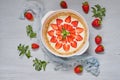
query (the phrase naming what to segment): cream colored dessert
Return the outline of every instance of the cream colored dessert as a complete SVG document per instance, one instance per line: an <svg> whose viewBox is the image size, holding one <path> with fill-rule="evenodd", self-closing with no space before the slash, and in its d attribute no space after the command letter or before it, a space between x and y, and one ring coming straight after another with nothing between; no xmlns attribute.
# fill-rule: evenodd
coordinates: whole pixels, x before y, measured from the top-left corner
<svg viewBox="0 0 120 80"><path fill-rule="evenodd" d="M46 18L43 24L42 33L43 40L45 45L46 45L47 49L49 49L53 54L58 55L62 55L64 56L76 54L76 52L80 51L86 44L88 40L88 30L87 25L84 20L78 13L72 12L69 10L60 10L55 12L54 12Z"/></svg>

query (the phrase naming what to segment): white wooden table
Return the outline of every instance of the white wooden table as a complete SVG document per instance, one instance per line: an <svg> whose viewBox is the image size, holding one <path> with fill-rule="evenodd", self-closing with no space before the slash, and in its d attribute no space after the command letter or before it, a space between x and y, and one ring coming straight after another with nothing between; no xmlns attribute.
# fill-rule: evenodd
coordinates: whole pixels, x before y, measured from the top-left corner
<svg viewBox="0 0 120 80"><path fill-rule="evenodd" d="M81 8L81 7L83 0L65 0L68 2L68 6L69 8L77 11L81 13L80 14L84 16L88 23L90 31L90 44L89 53L93 56L97 57L100 63L100 74L97 78L84 70L83 74L81 75L77 75L72 71L74 70L66 71L55 71L52 64L49 64L46 69L46 71L35 71L32 65L33 64L32 62L33 58L29 59L25 57L20 57L16 47L20 44L18 43L30 44L31 40L27 37L25 26L29 24L33 24L33 23L18 19L20 14L20 11L25 1L26 0L0 0L0 80L120 80L120 53L120 10L119 6L120 2L119 0L112 0L108 1L106 0L89 0L90 6L94 6L95 4L99 4L105 7L107 11L106 14L105 18L103 20L103 24L101 29L97 30L91 26L91 22L93 19L91 9L88 15L84 14ZM104 54L95 54L94 49L97 46L94 42L94 37L98 34L100 34L103 38L103 42L101 43L105 46L105 50ZM51 10L54 10L61 9L59 5L60 0L42 0L44 4L45 9L45 13ZM39 58L43 59L45 58L41 55L45 54L40 51L42 50L32 51L32 55Z"/></svg>

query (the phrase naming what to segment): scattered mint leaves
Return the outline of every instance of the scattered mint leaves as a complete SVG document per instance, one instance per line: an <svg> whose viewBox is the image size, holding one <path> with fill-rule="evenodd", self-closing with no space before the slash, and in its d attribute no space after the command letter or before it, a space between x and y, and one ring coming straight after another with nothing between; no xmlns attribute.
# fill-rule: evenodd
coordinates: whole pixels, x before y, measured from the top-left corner
<svg viewBox="0 0 120 80"><path fill-rule="evenodd" d="M27 58L29 59L31 56L32 58L31 53L29 49L29 47L30 46L26 45L19 44L19 46L17 48L20 53L19 56L26 55Z"/></svg>
<svg viewBox="0 0 120 80"><path fill-rule="evenodd" d="M33 66L34 66L36 71L39 71L43 69L45 72L46 66L48 63L48 62L40 60L39 61L36 57L33 61Z"/></svg>
<svg viewBox="0 0 120 80"><path fill-rule="evenodd" d="M29 26L26 26L26 30L27 34L30 38L36 38L36 34L37 35L34 31L33 33L33 29L31 25L27 25Z"/></svg>
<svg viewBox="0 0 120 80"><path fill-rule="evenodd" d="M93 14L93 18L94 17L100 18L101 22L103 18L106 14L105 15L106 10L103 6L103 8L98 4L93 7L92 8L93 12L92 10Z"/></svg>

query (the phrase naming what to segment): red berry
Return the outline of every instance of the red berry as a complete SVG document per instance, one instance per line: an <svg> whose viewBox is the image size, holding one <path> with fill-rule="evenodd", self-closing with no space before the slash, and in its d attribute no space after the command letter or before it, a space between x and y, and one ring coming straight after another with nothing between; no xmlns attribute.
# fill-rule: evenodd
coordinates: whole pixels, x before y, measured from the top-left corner
<svg viewBox="0 0 120 80"><path fill-rule="evenodd" d="M96 53L99 53L104 51L104 46L102 45L98 45L95 50Z"/></svg>
<svg viewBox="0 0 120 80"><path fill-rule="evenodd" d="M38 49L39 47L40 46L36 43L32 43L31 47L33 48L31 49Z"/></svg>
<svg viewBox="0 0 120 80"><path fill-rule="evenodd" d="M82 7L83 11L87 14L89 11L89 6L88 2L84 2L82 5Z"/></svg>
<svg viewBox="0 0 120 80"><path fill-rule="evenodd" d="M62 9L63 7L64 9L67 8L67 3L65 1L61 1L60 5Z"/></svg>
<svg viewBox="0 0 120 80"><path fill-rule="evenodd" d="M95 42L96 44L100 44L102 41L102 37L99 35L98 34L95 38Z"/></svg>
<svg viewBox="0 0 120 80"><path fill-rule="evenodd" d="M32 21L34 20L33 15L31 12L25 12L25 14L24 15L27 20Z"/></svg>
<svg viewBox="0 0 120 80"><path fill-rule="evenodd" d="M79 65L75 67L74 70L75 73L78 74L83 72L83 66L81 65Z"/></svg>
<svg viewBox="0 0 120 80"><path fill-rule="evenodd" d="M97 28L98 27L102 26L101 25L101 20L97 18L98 19L94 19L92 22L92 26Z"/></svg>

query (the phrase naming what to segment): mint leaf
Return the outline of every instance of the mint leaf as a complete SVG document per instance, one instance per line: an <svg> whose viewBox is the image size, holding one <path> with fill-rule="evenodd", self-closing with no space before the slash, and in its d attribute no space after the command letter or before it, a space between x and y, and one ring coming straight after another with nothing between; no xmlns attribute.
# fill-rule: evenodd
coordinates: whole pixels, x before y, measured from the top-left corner
<svg viewBox="0 0 120 80"><path fill-rule="evenodd" d="M27 34L30 38L36 38L36 34L37 33L33 32L33 29L31 25L27 25L29 26L26 26L26 30Z"/></svg>
<svg viewBox="0 0 120 80"><path fill-rule="evenodd" d="M31 56L32 58L30 50L28 50L25 55L27 55L25 56L29 59Z"/></svg>
<svg viewBox="0 0 120 80"><path fill-rule="evenodd" d="M20 56L24 55L22 56L26 55L27 58L33 57L31 55L30 49L29 51L29 46L27 45L19 44L17 48L20 54L18 55Z"/></svg>
<svg viewBox="0 0 120 80"><path fill-rule="evenodd" d="M45 72L46 66L48 63L48 62L40 60L39 61L36 57L33 61L33 67L35 67L35 70L38 71L42 70L42 68Z"/></svg>
<svg viewBox="0 0 120 80"><path fill-rule="evenodd" d="M102 20L105 15L106 10L103 6L103 8L98 4L96 5L93 7L92 6L93 17L96 17L101 19L101 22Z"/></svg>

